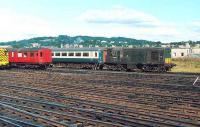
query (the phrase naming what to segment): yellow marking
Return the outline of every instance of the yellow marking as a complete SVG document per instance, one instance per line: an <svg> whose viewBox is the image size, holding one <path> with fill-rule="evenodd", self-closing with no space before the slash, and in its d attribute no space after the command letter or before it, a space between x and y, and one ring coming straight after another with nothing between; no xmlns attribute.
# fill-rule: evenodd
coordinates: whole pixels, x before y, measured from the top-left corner
<svg viewBox="0 0 200 127"><path fill-rule="evenodd" d="M166 64L170 64L171 62L171 58L165 58L165 62Z"/></svg>
<svg viewBox="0 0 200 127"><path fill-rule="evenodd" d="M7 65L9 64L8 55L7 50L2 48L0 48L0 66Z"/></svg>

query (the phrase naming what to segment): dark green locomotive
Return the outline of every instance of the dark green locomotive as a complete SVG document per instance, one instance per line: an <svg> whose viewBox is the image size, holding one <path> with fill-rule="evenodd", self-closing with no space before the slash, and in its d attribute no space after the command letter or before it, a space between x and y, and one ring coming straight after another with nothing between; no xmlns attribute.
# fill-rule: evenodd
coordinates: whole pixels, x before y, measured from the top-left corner
<svg viewBox="0 0 200 127"><path fill-rule="evenodd" d="M171 63L171 49L169 48L112 48L105 51L104 52L104 65L116 69L120 69L124 70L124 69L128 70L139 69L145 71L168 71L175 65Z"/></svg>

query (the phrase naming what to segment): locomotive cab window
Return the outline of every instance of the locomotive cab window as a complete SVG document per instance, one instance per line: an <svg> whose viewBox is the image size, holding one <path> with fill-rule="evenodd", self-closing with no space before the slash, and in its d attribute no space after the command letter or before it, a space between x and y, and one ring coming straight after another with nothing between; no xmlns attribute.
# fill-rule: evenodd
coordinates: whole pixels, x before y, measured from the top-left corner
<svg viewBox="0 0 200 127"><path fill-rule="evenodd" d="M111 55L113 56L111 57L116 57L117 55L117 54L114 50Z"/></svg>
<svg viewBox="0 0 200 127"><path fill-rule="evenodd" d="M120 59L120 51L112 51L111 56L112 54L112 58L116 59Z"/></svg>

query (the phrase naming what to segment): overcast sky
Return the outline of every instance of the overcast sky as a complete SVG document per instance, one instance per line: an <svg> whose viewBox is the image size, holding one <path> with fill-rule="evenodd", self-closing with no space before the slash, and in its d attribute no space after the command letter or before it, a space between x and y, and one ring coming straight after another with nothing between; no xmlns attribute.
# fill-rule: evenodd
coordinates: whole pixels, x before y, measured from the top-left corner
<svg viewBox="0 0 200 127"><path fill-rule="evenodd" d="M142 39L166 42L175 41L196 40L200 40L200 0L0 0L0 42L24 39L41 36L48 36L67 35L74 36L78 35L101 36L109 37L116 36L131 37L129 38Z"/></svg>

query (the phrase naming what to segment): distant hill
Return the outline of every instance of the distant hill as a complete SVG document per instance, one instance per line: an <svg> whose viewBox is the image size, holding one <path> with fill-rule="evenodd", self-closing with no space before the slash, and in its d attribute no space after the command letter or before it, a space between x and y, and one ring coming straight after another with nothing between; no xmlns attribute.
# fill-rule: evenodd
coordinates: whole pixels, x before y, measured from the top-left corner
<svg viewBox="0 0 200 127"><path fill-rule="evenodd" d="M41 45L42 46L49 46L60 47L62 43L63 45L68 44L72 44L70 45L77 44L85 46L83 47L94 46L92 47L96 46L105 47L105 46L109 47L114 46L122 46L127 47L131 45L131 46L140 47L148 46L151 47L161 47L162 44L159 40L158 42L145 40L139 40L130 38L120 37L113 37L109 38L105 37L100 37L82 36L76 36L72 37L65 35L60 35L56 37L39 37L23 40L18 41L0 42L0 45L10 45L15 48L26 47L31 47L31 43L37 43ZM184 45L188 44L193 47L194 46L197 44L200 44L200 41L182 41L180 42L172 42L169 44L173 47L179 47L180 45ZM168 44L164 43L166 44L164 45L170 45Z"/></svg>
<svg viewBox="0 0 200 127"><path fill-rule="evenodd" d="M38 37L24 40L16 41L5 42L1 42L0 45L10 45L17 48L20 47L30 47L31 45L31 43L38 43L42 46L51 46L60 47L61 44L65 45L66 44L77 44L85 46L94 46L96 45L104 47L107 46L109 47L113 45L118 46L124 46L133 45L139 47L141 47L145 45L153 46L155 47L160 46L161 42L156 42L144 40L138 40L130 38L120 37L114 37L110 38L102 37L81 36L76 36L72 37L64 35L60 35L57 37Z"/></svg>

